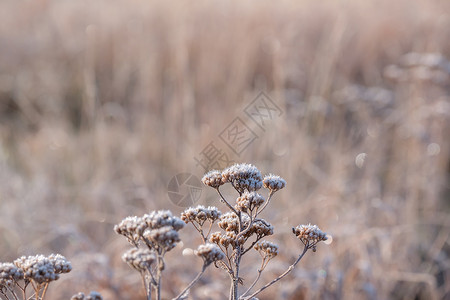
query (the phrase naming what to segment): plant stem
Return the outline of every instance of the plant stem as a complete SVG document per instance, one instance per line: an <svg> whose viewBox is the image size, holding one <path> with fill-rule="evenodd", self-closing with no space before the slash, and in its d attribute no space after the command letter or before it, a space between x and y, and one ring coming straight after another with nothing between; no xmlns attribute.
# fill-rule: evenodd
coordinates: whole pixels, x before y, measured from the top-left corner
<svg viewBox="0 0 450 300"><path fill-rule="evenodd" d="M43 291L41 298L42 299L44 299L47 289L49 285L49 283L46 283L46 284Z"/></svg>
<svg viewBox="0 0 450 300"><path fill-rule="evenodd" d="M238 300L239 294L238 296L239 282L239 273L241 257L241 246L239 245L238 244L236 249L235 266L235 270L232 283L232 295L230 295L231 299L236 300Z"/></svg>
<svg viewBox="0 0 450 300"><path fill-rule="evenodd" d="M240 300L248 300L255 296L264 290L280 280L290 273L300 261L307 251L308 250L308 246L306 245L302 253L292 265L282 274L270 282L265 285L261 288L252 294L246 297L241 297Z"/></svg>
<svg viewBox="0 0 450 300"><path fill-rule="evenodd" d="M237 215L239 216L238 212L235 210L223 196L218 187L217 189L216 189L221 198L221 202L222 202L227 205L227 207Z"/></svg>
<svg viewBox="0 0 450 300"><path fill-rule="evenodd" d="M173 300L178 300L185 295L187 291L189 291L192 286L199 280L204 273L208 265L204 264L201 271L191 282L177 297L173 298Z"/></svg>
<svg viewBox="0 0 450 300"><path fill-rule="evenodd" d="M239 297L243 297L249 293L253 288L259 280L264 269L265 259L262 259L261 267L258 270L258 274L256 278L249 288Z"/></svg>

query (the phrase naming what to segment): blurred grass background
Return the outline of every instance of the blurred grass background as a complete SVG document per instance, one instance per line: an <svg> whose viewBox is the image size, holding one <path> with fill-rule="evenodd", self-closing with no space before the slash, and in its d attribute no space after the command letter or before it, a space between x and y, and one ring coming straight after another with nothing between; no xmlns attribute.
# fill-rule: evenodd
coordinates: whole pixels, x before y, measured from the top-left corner
<svg viewBox="0 0 450 300"><path fill-rule="evenodd" d="M275 235L270 239L283 246L268 275L279 274L300 250L289 229L301 223L314 223L333 236L332 245L321 245L316 253L310 253L286 281L262 294L260 299L450 299L450 101L450 3L446 1L356 1L217 1L107 1L5 0L0 6L0 261L11 261L20 255L59 252L73 262L74 270L49 288L50 299L67 299L77 291L99 290L108 299L135 299L142 296L139 278L119 259L127 243L113 232L112 226L127 216L165 208L180 214L183 209L170 203L166 186L173 175L188 171L200 177L203 171L194 159L210 141L219 141L217 135L263 90L285 112L239 156L230 154L234 161L254 163L264 173L273 172L287 179L287 188L278 193L271 210L264 213L275 226ZM172 252L164 289L167 297L177 294L194 275L179 247ZM225 299L228 280L210 269L207 277L192 292L193 299ZM200 203L219 205L212 190L204 189ZM188 228L181 233L187 248L199 243ZM248 274L256 273L251 262L243 270Z"/></svg>

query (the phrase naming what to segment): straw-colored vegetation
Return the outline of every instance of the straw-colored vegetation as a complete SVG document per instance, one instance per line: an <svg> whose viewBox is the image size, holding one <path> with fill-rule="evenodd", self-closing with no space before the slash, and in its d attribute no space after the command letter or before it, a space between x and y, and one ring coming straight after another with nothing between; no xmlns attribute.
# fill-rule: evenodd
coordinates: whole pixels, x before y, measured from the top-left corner
<svg viewBox="0 0 450 300"><path fill-rule="evenodd" d="M444 299L450 297L449 137L450 127L450 2L433 0L259 1L123 1L117 0L73 1L45 0L0 2L0 262L12 262L18 257L61 252L74 269L49 285L44 299L68 299L80 291L97 291L107 300L146 299L141 276L130 269L120 258L128 249L124 240L111 229L126 216L140 216L168 208L177 217L185 210L168 199L167 186L174 174L189 172L201 178L206 170L194 160L211 141L236 162L248 162L283 176L288 184L262 213L275 229L273 242L280 246L277 257L267 265L258 282L263 284L282 274L299 254L298 240L292 237L292 224L317 224L332 236L331 244L306 257L283 281L259 293L259 299ZM191 223L178 233L182 242L166 254L161 299L176 297L194 278L203 265L194 252L201 240ZM189 292L191 299L227 299L231 278L210 265ZM219 135L238 116L258 136L239 156L226 146ZM277 116L260 127L243 111L262 90L279 108ZM244 287L249 287L261 262L258 254L245 259L240 266ZM214 190L205 187L196 205L215 206L225 213ZM235 200L234 190L228 186L220 190L225 199ZM86 296L78 294L79 299L96 298L98 293Z"/></svg>

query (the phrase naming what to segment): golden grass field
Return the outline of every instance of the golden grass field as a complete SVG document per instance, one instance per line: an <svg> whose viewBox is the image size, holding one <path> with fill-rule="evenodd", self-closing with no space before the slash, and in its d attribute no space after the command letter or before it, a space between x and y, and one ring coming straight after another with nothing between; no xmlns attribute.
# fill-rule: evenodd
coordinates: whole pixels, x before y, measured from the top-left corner
<svg viewBox="0 0 450 300"><path fill-rule="evenodd" d="M113 232L113 226L128 215L142 215L155 209L170 209L177 215L184 210L170 201L166 190L171 177L183 171L201 177L205 170L194 161L211 141L234 161L253 163L264 173L273 172L286 179L287 187L277 194L265 217L275 225L275 235L269 239L280 245L280 254L269 266L264 283L283 271L301 250L290 228L302 223L314 223L333 237L331 245L320 244L316 253L308 252L296 270L282 282L262 294L260 299L450 299L450 2L433 0L251 1L182 1L100 0L88 1L48 0L20 1L0 1L0 261L10 261L21 255L61 253L71 261L74 270L50 286L48 299L69 299L75 292L97 290L108 300L145 299L139 277L120 258L128 243ZM171 251L163 285L164 298L174 297L196 274L197 258L182 256L183 248L195 248L199 240L188 226L180 232L184 244ZM237 116L252 128L257 137L239 156L231 151L218 136ZM212 267L191 292L191 299L227 299L228 279ZM262 90L280 107L281 115L273 118L264 129L254 125L244 110ZM221 206L212 190L204 188L198 204ZM249 260L242 267L250 282L257 266Z"/></svg>

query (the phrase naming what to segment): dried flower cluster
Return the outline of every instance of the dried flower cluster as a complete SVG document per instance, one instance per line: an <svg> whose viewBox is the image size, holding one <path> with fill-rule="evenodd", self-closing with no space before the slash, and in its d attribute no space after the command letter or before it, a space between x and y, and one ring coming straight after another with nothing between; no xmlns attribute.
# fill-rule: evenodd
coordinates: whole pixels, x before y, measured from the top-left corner
<svg viewBox="0 0 450 300"><path fill-rule="evenodd" d="M255 209L259 208L265 201L264 197L261 195L255 192L244 192L241 196L237 198L235 208L236 210L241 211L247 213L248 211L252 211Z"/></svg>
<svg viewBox="0 0 450 300"><path fill-rule="evenodd" d="M259 190L262 186L262 182L263 178L259 170L254 166L250 164L236 164L222 171L222 183L231 183L236 190L241 194L246 190L250 192Z"/></svg>
<svg viewBox="0 0 450 300"><path fill-rule="evenodd" d="M211 264L213 262L219 261L223 259L225 256L218 246L214 245L216 244L207 243L199 246L195 254L201 257L202 257L207 265Z"/></svg>
<svg viewBox="0 0 450 300"><path fill-rule="evenodd" d="M91 291L89 295L86 296L83 292L82 294L81 292L71 297L71 300L103 300L103 299L100 293L93 291Z"/></svg>
<svg viewBox="0 0 450 300"><path fill-rule="evenodd" d="M190 222L196 223L201 226L207 221L209 221L213 223L220 218L221 214L221 213L217 208L212 206L206 207L200 205L196 207L195 208L191 207L184 211L181 215L181 219L187 224Z"/></svg>
<svg viewBox="0 0 450 300"><path fill-rule="evenodd" d="M123 254L123 260L133 268L142 274L147 294L147 299L151 299L153 289L156 294L156 299L160 300L161 277L164 266L164 254L174 248L180 240L178 232L186 224L191 224L200 234L202 242L194 253L203 260L203 268L193 280L175 299L186 299L190 289L200 278L208 266L212 264L226 271L231 281L230 300L245 300L256 299L256 295L288 274L298 263L308 249L315 249L317 243L326 240L325 234L314 225L301 225L295 228L294 232L305 246L303 252L287 271L255 292L251 292L256 285L269 261L278 255L279 247L271 242L261 239L274 234L274 227L268 222L259 216L268 205L273 195L286 186L286 181L279 176L271 174L263 177L260 172L255 166L248 164L236 164L222 171L214 170L209 172L203 176L202 182L206 185L215 189L220 197L221 201L229 211L223 213L213 206L206 207L201 205L188 208L181 214L181 219L173 216L170 211L162 211L152 212L142 217L130 217L126 218L114 228L117 233L126 237L136 247ZM252 250L258 252L261 256L262 261L256 278L244 294L240 294L238 287L242 280L240 276L240 266L242 258ZM221 186L228 183L237 191L238 195L233 203L224 197L220 190ZM258 192L263 186L269 191L266 198ZM212 228L216 223L220 230L211 233ZM147 249L141 249L140 245L146 245Z"/></svg>
<svg viewBox="0 0 450 300"><path fill-rule="evenodd" d="M266 176L265 175L263 182L264 187L270 190L271 191L275 192L285 187L286 185L286 181L282 178L279 176L271 174L270 174Z"/></svg>
<svg viewBox="0 0 450 300"><path fill-rule="evenodd" d="M312 248L315 253L316 250L316 244L321 241L324 241L328 239L326 235L326 233L322 232L317 225L313 225L310 224L306 225L300 225L292 229L294 234L299 238L306 247Z"/></svg>
<svg viewBox="0 0 450 300"><path fill-rule="evenodd" d="M268 241L261 241L262 238L273 235L274 229L272 225L258 215L266 208L274 194L286 186L286 181L278 175L269 174L263 178L260 171L254 166L249 164L236 164L220 172L216 170L206 173L202 180L204 184L217 190L221 200L230 211L220 215L217 224L221 230L205 236L201 228L201 223L197 221L196 229L201 233L203 238L218 246L225 255L225 258L216 262L216 266L227 271L232 283L230 295L230 300L240 300L254 299L257 294L289 273L309 248L315 249L316 242L327 239L321 236L316 240L308 245L298 259L285 273L257 291L249 295L260 278L261 274L268 262L278 254L278 246ZM258 270L258 276L245 293L239 296L238 285L241 280L239 270L242 257L252 249L260 253L262 260L261 266ZM220 187L229 182L239 194L234 204L225 198L220 191ZM264 186L268 191L268 195L265 199L258 191ZM191 215L191 208L182 213L186 215Z"/></svg>
<svg viewBox="0 0 450 300"><path fill-rule="evenodd" d="M268 258L270 259L275 257L278 253L278 246L275 244L271 242L267 241L261 241L255 244L254 248L257 252L258 251L263 258Z"/></svg>
<svg viewBox="0 0 450 300"><path fill-rule="evenodd" d="M33 297L36 299L44 299L46 291L50 282L57 280L61 274L70 272L72 269L70 262L63 256L59 254L52 254L49 256L40 255L30 256L23 256L15 260L14 263L0 263L0 295L4 296L7 299L19 299L16 293L17 290L21 290L23 299L29 299L26 295L27 287L31 284L34 291ZM23 280L23 284L19 283Z"/></svg>
<svg viewBox="0 0 450 300"><path fill-rule="evenodd" d="M222 174L221 172L216 170L211 170L213 171L210 171L202 177L202 182L206 185L215 188L217 188L225 183L222 178Z"/></svg>
<svg viewBox="0 0 450 300"><path fill-rule="evenodd" d="M16 282L24 278L24 275L23 270L15 266L14 264L10 263L0 263L0 290L4 287L11 286Z"/></svg>
<svg viewBox="0 0 450 300"><path fill-rule="evenodd" d="M146 249L140 249L132 248L123 254L122 259L131 267L140 272L144 272L150 269L151 265L155 262L156 258L156 256L150 250Z"/></svg>

